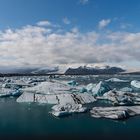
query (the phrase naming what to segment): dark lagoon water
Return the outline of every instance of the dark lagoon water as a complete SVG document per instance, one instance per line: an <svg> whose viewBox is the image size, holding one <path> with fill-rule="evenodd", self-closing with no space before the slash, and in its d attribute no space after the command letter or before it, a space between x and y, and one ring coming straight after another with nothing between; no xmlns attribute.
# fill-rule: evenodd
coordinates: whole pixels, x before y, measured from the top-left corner
<svg viewBox="0 0 140 140"><path fill-rule="evenodd" d="M97 138L101 136L105 138L109 138L126 137L128 138L136 136L139 137L140 135L140 116L137 116L124 121L115 121L107 119L99 119L90 117L90 113L80 114L75 114L71 116L62 118L56 118L50 114L49 115L50 108L51 110L51 105L28 104L22 103L24 104L21 104L17 103L15 98L8 98L4 99L0 99L0 136L3 137L7 136L9 137L16 136L23 137L21 136L33 137L37 138L51 136L49 137L58 136L63 136L68 139L69 138L73 139L74 138L78 137L82 138L91 137L88 139L96 138L97 136ZM102 76L96 77L90 76L88 77L61 77L58 79L63 80L76 80L77 82L87 84L92 82L95 83L110 78L109 76ZM122 78L120 79L140 80L140 76L125 76L121 77L117 76L113 76L115 77ZM112 87L120 88L123 87L130 87L130 83L123 83L115 84L117 83L113 84L112 83ZM93 106L103 106L106 104L102 103L94 103Z"/></svg>

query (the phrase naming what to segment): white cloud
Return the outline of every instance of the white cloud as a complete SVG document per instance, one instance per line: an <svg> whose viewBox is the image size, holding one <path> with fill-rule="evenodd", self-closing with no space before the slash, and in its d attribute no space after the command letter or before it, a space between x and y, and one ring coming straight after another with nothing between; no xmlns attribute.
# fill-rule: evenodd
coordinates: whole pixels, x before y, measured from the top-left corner
<svg viewBox="0 0 140 140"><path fill-rule="evenodd" d="M71 22L66 16L64 19L63 17L63 19L64 24L68 24L66 25L71 24Z"/></svg>
<svg viewBox="0 0 140 140"><path fill-rule="evenodd" d="M79 0L80 4L84 5L88 3L90 1L88 0L80 0L80 2Z"/></svg>
<svg viewBox="0 0 140 140"><path fill-rule="evenodd" d="M125 23L121 23L120 28L123 29L131 28L133 26L131 24Z"/></svg>
<svg viewBox="0 0 140 140"><path fill-rule="evenodd" d="M51 26L52 24L50 21L46 20L42 21L41 21L36 24L39 26Z"/></svg>
<svg viewBox="0 0 140 140"><path fill-rule="evenodd" d="M19 29L11 30L13 29L8 29L4 31L0 31L0 65L15 66L31 66L38 65L43 66L55 64L69 64L86 63L84 64L91 63L112 63L127 61L131 60L136 61L134 60L140 61L140 56L139 58L140 50L140 33L118 32L99 33L94 31L86 32L82 33L76 28L71 29L70 31L65 31L62 27L61 30L63 31L54 30L50 28L42 26L33 26L29 25L23 27Z"/></svg>
<svg viewBox="0 0 140 140"><path fill-rule="evenodd" d="M110 24L111 20L112 19L104 19L100 21L98 27L99 25L99 29L102 29Z"/></svg>

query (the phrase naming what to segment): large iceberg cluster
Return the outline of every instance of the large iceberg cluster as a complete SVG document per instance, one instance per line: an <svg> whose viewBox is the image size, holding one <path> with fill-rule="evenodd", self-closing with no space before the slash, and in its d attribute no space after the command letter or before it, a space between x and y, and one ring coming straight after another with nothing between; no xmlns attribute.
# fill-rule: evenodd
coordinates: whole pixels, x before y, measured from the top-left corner
<svg viewBox="0 0 140 140"><path fill-rule="evenodd" d="M140 102L140 94L138 90L140 87L140 81L133 80L133 81L126 80L122 80L117 78L110 78L110 79L92 83L88 83L87 85L83 84L83 85L74 80L67 81L67 80L54 79L45 77L25 77L19 78L13 77L15 78L6 78L0 79L0 98L9 97L17 97L16 101L19 103L28 103L49 104L53 104L52 110L50 113L58 117L69 115L76 113L81 113L85 112L89 110L92 117L100 118L119 119L126 119L132 116L136 115L140 115ZM112 105L112 107L96 107L93 103L97 101L103 101L109 105ZM128 83L127 86L121 87L119 90L111 86L111 85L116 82L121 85ZM92 109L87 106L91 103L93 108Z"/></svg>

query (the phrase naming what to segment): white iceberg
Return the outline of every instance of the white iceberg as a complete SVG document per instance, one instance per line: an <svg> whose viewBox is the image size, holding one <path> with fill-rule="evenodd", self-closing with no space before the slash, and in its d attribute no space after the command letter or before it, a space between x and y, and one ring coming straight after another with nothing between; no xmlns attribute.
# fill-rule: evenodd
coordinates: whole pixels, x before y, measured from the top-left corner
<svg viewBox="0 0 140 140"><path fill-rule="evenodd" d="M8 97L12 96L17 97L21 95L22 93L22 91L18 90L14 90L6 88L1 88L0 91L0 95L1 99L3 97Z"/></svg>
<svg viewBox="0 0 140 140"><path fill-rule="evenodd" d="M23 91L28 92L38 93L45 94L56 94L61 93L59 94L63 93L67 93L70 92L71 88L71 87L64 83L56 81L50 81L52 82L45 81L47 82L43 82L38 85L36 85L36 86L23 89Z"/></svg>
<svg viewBox="0 0 140 140"><path fill-rule="evenodd" d="M131 86L132 86L139 89L140 87L140 81L134 80L132 81L131 82Z"/></svg>
<svg viewBox="0 0 140 140"><path fill-rule="evenodd" d="M96 107L92 108L92 110L90 112L92 117L99 118L106 118L110 119L119 120L128 119L128 118L136 115L140 115L140 106L122 106L120 107Z"/></svg>
<svg viewBox="0 0 140 140"><path fill-rule="evenodd" d="M96 84L91 83L89 84L84 88L88 91L86 92L92 92L92 89L96 87Z"/></svg>
<svg viewBox="0 0 140 140"><path fill-rule="evenodd" d="M123 80L116 78L111 78L107 80L104 81L109 82L130 82L127 80Z"/></svg>
<svg viewBox="0 0 140 140"><path fill-rule="evenodd" d="M50 104L64 104L68 103L73 104L86 104L91 103L96 101L96 99L90 94L71 94L73 93L68 94L64 93L60 94L61 93L57 94L40 94L25 92L17 99L17 102L24 103L33 103L31 102Z"/></svg>
<svg viewBox="0 0 140 140"><path fill-rule="evenodd" d="M133 92L133 89L128 87L123 87L125 88L121 88L120 91L125 92Z"/></svg>
<svg viewBox="0 0 140 140"><path fill-rule="evenodd" d="M112 104L117 105L139 105L140 103L140 94L138 93L123 92L122 91L112 90L113 91L106 92L103 96L99 97L96 98L98 99L107 100L112 102Z"/></svg>
<svg viewBox="0 0 140 140"><path fill-rule="evenodd" d="M24 82L25 81L19 80L17 80L13 82L9 82L2 84L2 88L6 88L17 89L26 87L30 87L31 85Z"/></svg>
<svg viewBox="0 0 140 140"><path fill-rule="evenodd" d="M52 114L57 117L60 117L72 114L73 113L83 113L87 111L87 108L82 106L82 104L72 104L66 103L68 104L62 104L64 105L61 104L53 106L52 109L51 114Z"/></svg>

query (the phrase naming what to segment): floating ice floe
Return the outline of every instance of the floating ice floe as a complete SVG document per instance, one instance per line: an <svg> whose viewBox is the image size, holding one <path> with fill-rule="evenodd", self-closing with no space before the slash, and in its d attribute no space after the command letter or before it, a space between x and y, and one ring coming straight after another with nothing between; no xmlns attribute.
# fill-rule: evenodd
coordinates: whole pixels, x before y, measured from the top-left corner
<svg viewBox="0 0 140 140"><path fill-rule="evenodd" d="M95 99L92 95L87 93L88 94L79 94L73 93L77 90L79 93L79 89L75 89L71 88L72 87L68 85L64 82L53 81L51 82L44 82L36 86L23 89L23 93L24 92L17 100L17 102L35 102L40 103L57 104L65 104L67 103L78 104L76 103L81 104L90 103L95 101Z"/></svg>
<svg viewBox="0 0 140 140"><path fill-rule="evenodd" d="M38 83L41 82L45 82L47 80L44 78L32 78L28 79L28 84Z"/></svg>
<svg viewBox="0 0 140 140"><path fill-rule="evenodd" d="M125 92L133 92L133 89L128 87L123 87L125 88L121 88L120 91Z"/></svg>
<svg viewBox="0 0 140 140"><path fill-rule="evenodd" d="M73 113L83 113L87 111L87 108L82 106L82 104L72 104L69 103L65 104L61 105L63 104L61 104L53 106L52 109L51 114L53 114L55 116L60 117L69 115Z"/></svg>
<svg viewBox="0 0 140 140"><path fill-rule="evenodd" d="M30 87L32 85L25 83L26 82L19 80L14 81L16 82L8 82L3 84L2 87L2 88L6 88L17 89L25 87Z"/></svg>
<svg viewBox="0 0 140 140"><path fill-rule="evenodd" d="M52 82L45 81L47 82L43 82L36 86L23 89L23 91L35 93L48 94L54 94L63 93L67 93L69 92L70 94L71 87L64 83L56 81L50 81Z"/></svg>
<svg viewBox="0 0 140 140"><path fill-rule="evenodd" d="M1 98L4 97L11 97L9 96L17 97L21 95L22 93L23 92L18 89L18 90L7 89L5 88L1 88L0 92L0 96Z"/></svg>
<svg viewBox="0 0 140 140"><path fill-rule="evenodd" d="M139 89L140 87L140 81L134 80L132 81L131 82L131 86L132 86Z"/></svg>
<svg viewBox="0 0 140 140"><path fill-rule="evenodd" d="M65 93L53 94L38 94L34 93L24 92L17 100L17 102L24 103L22 102L30 103L34 102L39 103L56 104L64 104L68 103L73 104L86 104L91 103L96 101L96 99L90 94L74 94L70 93L70 94Z"/></svg>
<svg viewBox="0 0 140 140"><path fill-rule="evenodd" d="M119 120L128 119L128 118L133 116L140 115L140 106L122 106L120 107L96 107L92 108L92 110L90 112L92 117L99 118L106 118L110 119Z"/></svg>
<svg viewBox="0 0 140 140"><path fill-rule="evenodd" d="M78 86L79 85L76 81L72 80L73 81L69 81L68 84L69 85L74 86Z"/></svg>
<svg viewBox="0 0 140 140"><path fill-rule="evenodd" d="M130 82L127 80L123 80L116 78L111 78L107 80L104 81L109 82Z"/></svg>
<svg viewBox="0 0 140 140"><path fill-rule="evenodd" d="M103 96L99 97L96 97L99 99L111 101L112 104L117 105L135 105L140 104L140 94L138 93L123 92L122 91L112 90L113 91L106 92Z"/></svg>

